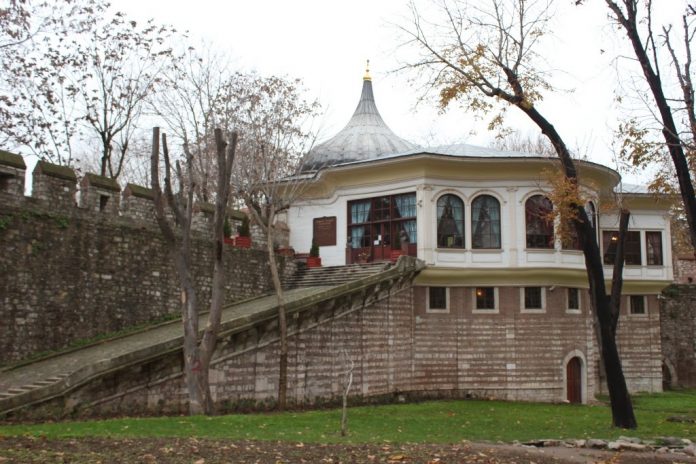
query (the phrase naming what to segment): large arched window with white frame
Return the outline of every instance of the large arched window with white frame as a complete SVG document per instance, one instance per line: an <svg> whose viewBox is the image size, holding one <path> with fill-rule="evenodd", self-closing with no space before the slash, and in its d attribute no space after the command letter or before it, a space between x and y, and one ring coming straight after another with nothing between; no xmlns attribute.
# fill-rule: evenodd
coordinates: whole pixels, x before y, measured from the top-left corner
<svg viewBox="0 0 696 464"><path fill-rule="evenodd" d="M540 249L554 249L554 227L552 215L553 207L552 203L546 196L538 194L532 196L526 201L525 206L526 234L526 247Z"/></svg>
<svg viewBox="0 0 696 464"><path fill-rule="evenodd" d="M472 248L477 249L497 249L501 248L501 232L500 209L500 202L494 197L490 195L479 195L472 201L471 210Z"/></svg>
<svg viewBox="0 0 696 464"><path fill-rule="evenodd" d="M451 194L445 194L438 198L437 203L437 244L438 248L465 248L464 233L464 203L458 196Z"/></svg>

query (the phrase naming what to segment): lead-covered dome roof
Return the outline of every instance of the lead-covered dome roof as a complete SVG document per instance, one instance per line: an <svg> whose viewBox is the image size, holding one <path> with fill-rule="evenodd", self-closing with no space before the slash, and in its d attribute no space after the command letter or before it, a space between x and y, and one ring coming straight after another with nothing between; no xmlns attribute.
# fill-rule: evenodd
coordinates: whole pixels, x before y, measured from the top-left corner
<svg viewBox="0 0 696 464"><path fill-rule="evenodd" d="M404 152L417 148L418 146L399 137L387 126L378 111L375 101L370 76L366 75L363 80L363 86L360 100L354 113L347 125L332 138L316 146L303 158L301 171L313 171L326 167L334 165L377 158L381 156Z"/></svg>

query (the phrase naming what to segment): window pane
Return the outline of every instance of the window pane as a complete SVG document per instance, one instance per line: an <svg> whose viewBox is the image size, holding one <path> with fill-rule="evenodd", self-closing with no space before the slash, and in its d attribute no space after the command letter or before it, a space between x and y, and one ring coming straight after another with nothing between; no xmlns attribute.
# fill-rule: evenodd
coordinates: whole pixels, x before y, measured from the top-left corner
<svg viewBox="0 0 696 464"><path fill-rule="evenodd" d="M472 204L472 248L496 249L501 247L500 214L500 205L497 199L488 195L483 195L476 198Z"/></svg>
<svg viewBox="0 0 696 464"><path fill-rule="evenodd" d="M463 201L455 195L448 194L440 197L437 202L437 243L439 248L464 248L464 208Z"/></svg>
<svg viewBox="0 0 696 464"><path fill-rule="evenodd" d="M351 224L360 223L364 223L368 221L370 210L371 204L371 200L363 200L354 202L350 203L351 219Z"/></svg>
<svg viewBox="0 0 696 464"><path fill-rule="evenodd" d="M627 231L624 246L624 263L627 265L642 265L640 243L640 231ZM618 231L602 231L602 237L604 256L604 264L609 265L613 265L615 261L616 251L618 243L619 235Z"/></svg>
<svg viewBox="0 0 696 464"><path fill-rule="evenodd" d="M476 301L476 309L493 310L495 309L495 292L493 287L479 287L475 289Z"/></svg>
<svg viewBox="0 0 696 464"><path fill-rule="evenodd" d="M395 205L395 217L399 218L414 217L416 216L416 196L414 192L409 194L399 195L393 197Z"/></svg>
<svg viewBox="0 0 696 464"><path fill-rule="evenodd" d="M525 297L525 309L542 309L542 291L541 287L525 287L524 295Z"/></svg>
<svg viewBox="0 0 696 464"><path fill-rule="evenodd" d="M640 231L630 231L626 233L625 254L625 265L641 265L642 263L641 254Z"/></svg>
<svg viewBox="0 0 696 464"><path fill-rule="evenodd" d="M630 298L630 314L645 314L646 312L645 304L645 300L644 296L640 295L632 295L628 298Z"/></svg>
<svg viewBox="0 0 696 464"><path fill-rule="evenodd" d="M526 232L526 240L527 248L554 248L553 221L551 215L553 206L550 200L542 195L536 195L529 198L525 204Z"/></svg>
<svg viewBox="0 0 696 464"><path fill-rule="evenodd" d="M603 248L604 264L609 265L613 265L615 261L616 251L619 236L618 231L602 231L602 242Z"/></svg>
<svg viewBox="0 0 696 464"><path fill-rule="evenodd" d="M662 240L662 234L658 230L653 232L646 232L646 239L647 261L647 265L663 265Z"/></svg>
<svg viewBox="0 0 696 464"><path fill-rule="evenodd" d="M568 304L567 308L570 309L575 309L575 310L579 309L579 292L577 288L568 288L567 291L567 298Z"/></svg>
<svg viewBox="0 0 696 464"><path fill-rule="evenodd" d="M447 310L447 296L446 287L429 287L428 293L429 295L429 309L436 309Z"/></svg>
<svg viewBox="0 0 696 464"><path fill-rule="evenodd" d="M373 199L373 206L372 221L378 221L385 220L390 218L390 208L391 204L390 197L378 197Z"/></svg>

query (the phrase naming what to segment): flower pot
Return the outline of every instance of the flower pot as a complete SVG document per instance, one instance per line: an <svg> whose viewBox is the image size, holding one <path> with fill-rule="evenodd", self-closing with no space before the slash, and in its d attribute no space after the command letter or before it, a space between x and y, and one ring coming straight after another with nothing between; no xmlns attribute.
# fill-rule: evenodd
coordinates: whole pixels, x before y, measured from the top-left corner
<svg viewBox="0 0 696 464"><path fill-rule="evenodd" d="M308 268L312 268L321 267L321 257L313 257L309 256L311 257L307 257L307 266Z"/></svg>
<svg viewBox="0 0 696 464"><path fill-rule="evenodd" d="M235 240L235 247L242 248L250 248L251 246L251 237L245 236L237 236Z"/></svg>
<svg viewBox="0 0 696 464"><path fill-rule="evenodd" d="M396 262L401 255L403 254L402 250L398 249L399 250L391 250L390 254L390 258L391 262Z"/></svg>

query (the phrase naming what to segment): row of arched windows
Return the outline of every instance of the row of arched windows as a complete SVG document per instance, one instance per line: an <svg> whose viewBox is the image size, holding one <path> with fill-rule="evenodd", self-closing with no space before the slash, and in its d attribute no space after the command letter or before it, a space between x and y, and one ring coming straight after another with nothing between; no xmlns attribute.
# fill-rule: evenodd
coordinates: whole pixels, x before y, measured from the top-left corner
<svg viewBox="0 0 696 464"><path fill-rule="evenodd" d="M494 197L490 195L478 195L471 204L472 249L501 249L501 225L500 202ZM526 248L532 248L551 249L555 247L554 224L552 215L553 205L546 196L539 194L529 197L525 203L525 216ZM454 194L446 194L439 197L437 201L437 248L465 248L465 233L464 226L465 208L463 200ZM564 248L579 249L579 241L573 236L566 240L569 244L564 244ZM588 203L588 216L594 225L595 211L593 203Z"/></svg>
<svg viewBox="0 0 696 464"><path fill-rule="evenodd" d="M501 248L501 242L500 203L495 197L488 195L480 195L473 200L471 205L472 243L472 248L492 249ZM464 216L465 212L464 203L458 196L451 194L445 194L437 199L437 244L439 248L465 248Z"/></svg>

